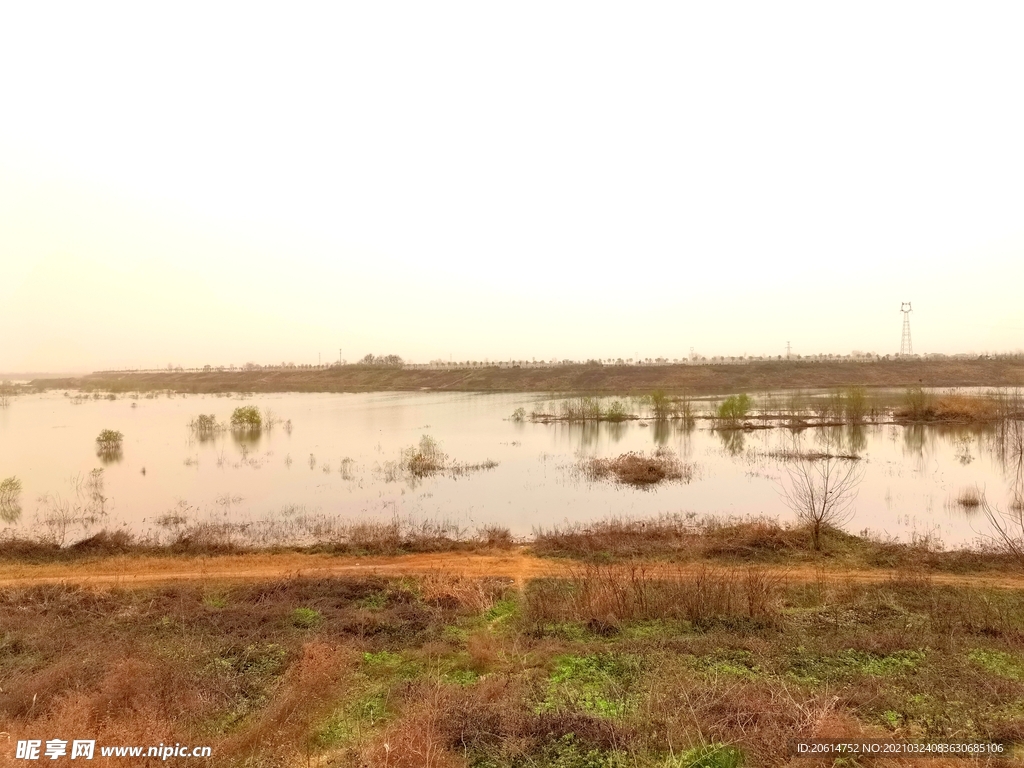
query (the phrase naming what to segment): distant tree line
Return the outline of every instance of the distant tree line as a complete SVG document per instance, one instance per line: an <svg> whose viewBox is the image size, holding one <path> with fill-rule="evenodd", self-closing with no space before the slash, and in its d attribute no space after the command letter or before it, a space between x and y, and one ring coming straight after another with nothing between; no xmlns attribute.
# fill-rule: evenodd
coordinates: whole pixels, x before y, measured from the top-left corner
<svg viewBox="0 0 1024 768"><path fill-rule="evenodd" d="M401 367L404 363L400 356L393 354L376 356L371 353L364 356L359 362L362 365L366 365L384 367Z"/></svg>

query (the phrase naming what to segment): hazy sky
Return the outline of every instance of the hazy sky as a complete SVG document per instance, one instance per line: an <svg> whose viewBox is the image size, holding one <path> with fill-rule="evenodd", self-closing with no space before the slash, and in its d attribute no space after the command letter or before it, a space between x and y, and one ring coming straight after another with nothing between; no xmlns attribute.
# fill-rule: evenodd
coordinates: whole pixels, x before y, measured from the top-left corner
<svg viewBox="0 0 1024 768"><path fill-rule="evenodd" d="M413 359L613 357L783 353L788 339L796 352L899 351L901 301L912 300L915 352L1024 349L1024 3L990 3L480 2L468 2L258 3L3 3L0 14L0 371L295 361L394 353Z"/></svg>

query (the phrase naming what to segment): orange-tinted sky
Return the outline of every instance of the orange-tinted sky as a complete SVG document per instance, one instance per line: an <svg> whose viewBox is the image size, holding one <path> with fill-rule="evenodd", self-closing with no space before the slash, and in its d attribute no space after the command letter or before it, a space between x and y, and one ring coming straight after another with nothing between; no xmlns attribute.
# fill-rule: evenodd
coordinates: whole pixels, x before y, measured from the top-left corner
<svg viewBox="0 0 1024 768"><path fill-rule="evenodd" d="M789 340L795 352L899 351L900 301L912 300L915 352L1006 351L1024 348L1024 140L1024 7L1017 3L428 3L296 4L7 3L0 14L0 371L304 361L394 352L410 359L629 357L783 353Z"/></svg>

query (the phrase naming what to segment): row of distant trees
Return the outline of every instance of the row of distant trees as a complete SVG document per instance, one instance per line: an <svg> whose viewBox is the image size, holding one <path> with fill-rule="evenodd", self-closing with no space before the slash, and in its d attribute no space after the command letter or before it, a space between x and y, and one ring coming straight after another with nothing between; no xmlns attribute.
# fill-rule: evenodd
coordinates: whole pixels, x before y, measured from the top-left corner
<svg viewBox="0 0 1024 768"><path fill-rule="evenodd" d="M404 363L400 356L393 354L376 356L371 353L364 356L358 363L364 365L387 367L401 367Z"/></svg>

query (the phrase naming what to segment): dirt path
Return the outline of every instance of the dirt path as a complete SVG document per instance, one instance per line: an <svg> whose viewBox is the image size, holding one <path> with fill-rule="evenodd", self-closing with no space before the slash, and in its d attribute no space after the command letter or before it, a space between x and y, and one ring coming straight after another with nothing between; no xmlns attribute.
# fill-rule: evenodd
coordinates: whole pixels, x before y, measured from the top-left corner
<svg viewBox="0 0 1024 768"><path fill-rule="evenodd" d="M400 576L440 572L469 577L493 576L508 577L521 583L537 577L566 575L583 567L579 562L539 558L518 549L507 552L479 553L434 553L379 557L365 557L296 553L258 553L211 557L127 555L70 563L0 563L0 588L46 584L57 584L132 587L177 582L259 581L286 578L317 578L356 575ZM883 569L860 570L820 569L812 565L799 564L790 566L766 566L767 570L792 582L814 581L823 575L828 579L864 583L881 582L897 576L895 571ZM931 583L1024 590L1024 574L994 574L979 575L932 574ZM695 572L706 565L701 563L671 564L651 562L644 565L650 571Z"/></svg>

